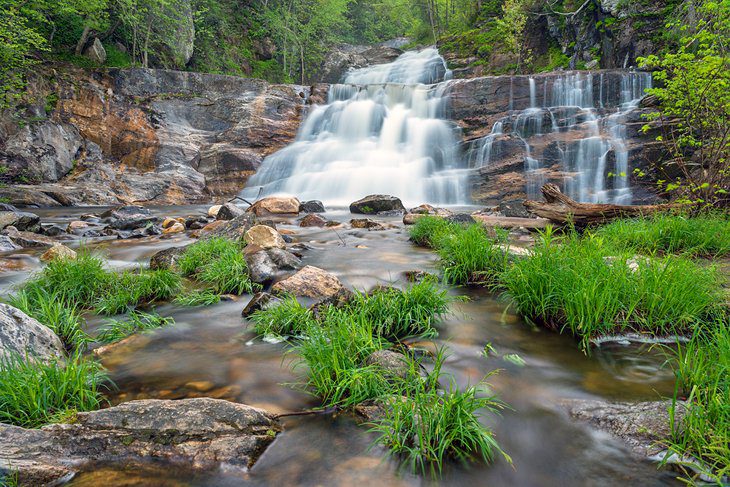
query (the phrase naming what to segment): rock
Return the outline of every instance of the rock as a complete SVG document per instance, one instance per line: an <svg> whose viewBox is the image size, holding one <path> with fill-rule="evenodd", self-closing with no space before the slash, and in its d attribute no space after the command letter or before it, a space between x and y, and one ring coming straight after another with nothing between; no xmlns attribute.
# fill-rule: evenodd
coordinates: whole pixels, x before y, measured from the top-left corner
<svg viewBox="0 0 730 487"><path fill-rule="evenodd" d="M177 400L148 400L132 401L97 411L78 414L73 424L54 424L36 431L12 426L0 426L0 465L9 465L18 472L21 485L57 485L73 474L73 470L95 463L122 463L126 465L142 465L153 459L182 468L200 471L206 470L237 469L246 473L283 428L273 415L260 409L219 399L196 398Z"/></svg>
<svg viewBox="0 0 730 487"><path fill-rule="evenodd" d="M166 217L163 221L161 225L163 229L163 230L168 228L175 224L176 223L178 223L178 220L170 217Z"/></svg>
<svg viewBox="0 0 730 487"><path fill-rule="evenodd" d="M299 200L293 197L267 197L255 202L247 211L253 213L258 216L264 216L268 214L299 214L300 203Z"/></svg>
<svg viewBox="0 0 730 487"><path fill-rule="evenodd" d="M403 216L403 220L404 225L414 225L417 221L417 220L426 216L428 216L424 214L414 213L407 213Z"/></svg>
<svg viewBox="0 0 730 487"><path fill-rule="evenodd" d="M184 254L186 247L172 247L156 252L150 259L149 266L151 270L175 270L178 259Z"/></svg>
<svg viewBox="0 0 730 487"><path fill-rule="evenodd" d="M381 230L385 230L385 227L381 224L370 219L351 219L350 223L353 228L373 230L377 231Z"/></svg>
<svg viewBox="0 0 730 487"><path fill-rule="evenodd" d="M277 248L286 249L286 243L279 233L271 227L263 225L255 225L245 232L244 239L248 245L254 245L262 249Z"/></svg>
<svg viewBox="0 0 730 487"><path fill-rule="evenodd" d="M158 43L152 48L153 55L159 59L159 63L166 67L177 69L184 69L193 57L195 36L194 14L191 0L178 0L164 5L160 10L151 15L160 15L159 19L152 19L152 29L157 32Z"/></svg>
<svg viewBox="0 0 730 487"><path fill-rule="evenodd" d="M530 218L531 215L524 206L523 203L524 200L507 200L499 202L499 209L502 214L507 217Z"/></svg>
<svg viewBox="0 0 730 487"><path fill-rule="evenodd" d="M185 224L186 228L193 230L197 230L203 228L209 223L207 218L203 216L192 216L185 219Z"/></svg>
<svg viewBox="0 0 730 487"><path fill-rule="evenodd" d="M300 220L299 225L301 227L324 227L327 223L326 219L316 214L309 214Z"/></svg>
<svg viewBox="0 0 730 487"><path fill-rule="evenodd" d="M628 402L611 402L599 400L568 399L561 401L562 405L574 419L586 422L599 429L610 433L624 440L638 456L645 457L659 453L663 448L656 443L670 437L672 428L668 411L672 401ZM684 403L680 403L674 420L676 425L680 424L685 413Z"/></svg>
<svg viewBox="0 0 730 487"><path fill-rule="evenodd" d="M384 195L370 195L350 204L349 208L351 213L362 214L376 214L384 212L394 212L405 213L405 208L400 199L392 196Z"/></svg>
<svg viewBox="0 0 730 487"><path fill-rule="evenodd" d="M90 226L88 222L82 221L73 221L68 224L66 231L69 233L74 233L77 231L83 230L87 229Z"/></svg>
<svg viewBox="0 0 730 487"><path fill-rule="evenodd" d="M267 284L274 280L278 273L278 269L276 265L266 252L265 250L260 250L254 253L246 254L245 258L249 272L250 277L253 282L261 284Z"/></svg>
<svg viewBox="0 0 730 487"><path fill-rule="evenodd" d="M271 248L266 251L268 255L276 265L279 270L296 270L300 268L302 263L299 257L284 249L276 248Z"/></svg>
<svg viewBox="0 0 730 487"><path fill-rule="evenodd" d="M152 214L149 209L142 206L134 205L129 205L125 206L120 206L109 209L101 213L99 217L103 219L111 218L112 219L123 219L131 216L142 215L148 216Z"/></svg>
<svg viewBox="0 0 730 487"><path fill-rule="evenodd" d="M104 64L107 58L107 54L105 49L101 42L98 38L95 38L92 44L85 50L84 55L85 56L95 63L100 65Z"/></svg>
<svg viewBox="0 0 730 487"><path fill-rule="evenodd" d="M6 235L0 235L0 252L7 252L20 249L21 247L17 245Z"/></svg>
<svg viewBox="0 0 730 487"><path fill-rule="evenodd" d="M324 206L322 202L317 200L311 200L304 202L300 203L299 212L302 213L323 213L326 211Z"/></svg>
<svg viewBox="0 0 730 487"><path fill-rule="evenodd" d="M242 316L247 318L257 311L269 308L281 302L280 299L267 292L257 292L247 304L242 311Z"/></svg>
<svg viewBox="0 0 730 487"><path fill-rule="evenodd" d="M40 256L40 260L44 262L48 262L53 260L62 259L69 259L71 260L77 258L77 253L73 250L63 245L58 244L53 245L53 246Z"/></svg>
<svg viewBox="0 0 730 487"><path fill-rule="evenodd" d="M14 354L24 357L28 356L43 361L49 361L57 359L63 359L65 355L65 349L60 339L47 327L18 309L0 302L0 358Z"/></svg>
<svg viewBox="0 0 730 487"><path fill-rule="evenodd" d="M323 298L333 296L340 292L344 287L337 277L330 273L319 268L311 266L306 266L292 276L275 284L272 288L272 292L283 293L290 293L297 296L316 298Z"/></svg>
<svg viewBox="0 0 730 487"><path fill-rule="evenodd" d="M181 223L176 221L175 223L168 227L163 229L162 234L166 235L184 232L185 228L184 224Z"/></svg>
<svg viewBox="0 0 730 487"><path fill-rule="evenodd" d="M57 224L41 224L41 227L39 231L40 234L50 237L57 237L65 234L67 229Z"/></svg>
<svg viewBox="0 0 730 487"><path fill-rule="evenodd" d="M209 208L207 213L209 217L216 218L218 213L222 207L224 205L214 205Z"/></svg>
<svg viewBox="0 0 730 487"><path fill-rule="evenodd" d="M21 231L29 231L33 232L40 229L40 217L34 213L15 211L0 211L0 230L4 229L7 227L12 226Z"/></svg>
<svg viewBox="0 0 730 487"><path fill-rule="evenodd" d="M409 375L410 369L407 359L403 354L389 350L379 350L372 353L366 360L366 365L370 366L374 365L382 369L385 377L389 379L407 379Z"/></svg>
<svg viewBox="0 0 730 487"><path fill-rule="evenodd" d="M136 206L124 206L108 210L100 215L109 226L111 228L119 230L135 230L159 222L159 218L153 216L147 208Z"/></svg>
<svg viewBox="0 0 730 487"><path fill-rule="evenodd" d="M242 238L245 233L251 228L257 224L257 220L255 216L248 213L228 221L222 220L218 220L207 225L200 232L200 237L224 237L232 239L237 239Z"/></svg>
<svg viewBox="0 0 730 487"><path fill-rule="evenodd" d="M222 205L216 215L216 220L232 220L237 217L241 216L245 214L245 210L236 205L232 203L227 203L224 205Z"/></svg>
<svg viewBox="0 0 730 487"><path fill-rule="evenodd" d="M126 238L134 239L137 238L142 238L161 235L163 232L162 228L158 225L154 224L148 224L144 227L135 229L128 234ZM120 232L119 238L124 238Z"/></svg>
<svg viewBox="0 0 730 487"><path fill-rule="evenodd" d="M469 214L459 213L461 214L456 214L445 217L445 220L451 223L467 224L467 225L471 224L476 223L475 219Z"/></svg>
<svg viewBox="0 0 730 487"><path fill-rule="evenodd" d="M57 241L51 238L34 233L28 232L21 232L11 226L4 229L4 234L15 244L23 248L30 248L43 247L55 245Z"/></svg>

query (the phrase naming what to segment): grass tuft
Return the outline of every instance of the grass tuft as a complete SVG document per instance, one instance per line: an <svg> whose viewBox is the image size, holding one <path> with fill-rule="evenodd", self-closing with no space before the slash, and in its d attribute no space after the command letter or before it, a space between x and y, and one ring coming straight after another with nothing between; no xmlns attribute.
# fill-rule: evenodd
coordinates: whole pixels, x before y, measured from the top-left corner
<svg viewBox="0 0 730 487"><path fill-rule="evenodd" d="M178 261L178 267L184 276L191 277L201 282L211 285L218 294L234 294L238 295L253 292L260 289L259 285L251 281L247 265L242 251L245 244L224 238L219 237L200 241L186 248L185 252Z"/></svg>
<svg viewBox="0 0 730 487"><path fill-rule="evenodd" d="M162 327L174 324L174 319L170 317L163 317L157 314L134 311L128 316L126 320L110 320L101 330L95 340L101 343L110 343L118 341L137 333L141 332L150 331Z"/></svg>
<svg viewBox="0 0 730 487"><path fill-rule="evenodd" d="M305 332L310 325L314 324L315 319L311 311L299 303L295 297L291 295L286 295L278 305L259 310L253 313L250 318L253 321L256 333L261 336L273 335L278 336L298 336Z"/></svg>
<svg viewBox="0 0 730 487"><path fill-rule="evenodd" d="M211 289L204 289L202 290L191 290L176 297L174 301L177 304L188 307L207 306L219 303L221 299L220 295Z"/></svg>

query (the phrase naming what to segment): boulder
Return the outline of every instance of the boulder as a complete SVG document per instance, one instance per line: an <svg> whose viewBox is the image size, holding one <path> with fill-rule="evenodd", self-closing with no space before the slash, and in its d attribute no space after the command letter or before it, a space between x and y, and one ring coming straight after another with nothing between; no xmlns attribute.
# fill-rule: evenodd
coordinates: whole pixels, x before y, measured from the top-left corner
<svg viewBox="0 0 730 487"><path fill-rule="evenodd" d="M353 228L373 230L379 231L380 230L385 230L385 227L381 224L377 222L370 219L353 219L349 221Z"/></svg>
<svg viewBox="0 0 730 487"><path fill-rule="evenodd" d="M207 218L203 216L192 216L185 219L185 225L188 229L192 230L196 230L204 228L209 222Z"/></svg>
<svg viewBox="0 0 730 487"><path fill-rule="evenodd" d="M184 232L185 228L184 224L181 223L176 221L175 223L168 227L163 229L162 234L166 235Z"/></svg>
<svg viewBox="0 0 730 487"><path fill-rule="evenodd" d="M463 213L458 213L445 217L445 220L451 223L456 223L469 225L477 222L471 215Z"/></svg>
<svg viewBox="0 0 730 487"><path fill-rule="evenodd" d="M242 317L247 318L257 311L269 308L271 306L281 302L280 299L267 292L257 292L247 304L242 311Z"/></svg>
<svg viewBox="0 0 730 487"><path fill-rule="evenodd" d="M172 247L156 252L150 259L149 267L153 270L175 270L177 261L184 253L186 249L185 247Z"/></svg>
<svg viewBox="0 0 730 487"><path fill-rule="evenodd" d="M327 223L326 219L316 214L311 213L307 215L299 221L299 227L324 227Z"/></svg>
<svg viewBox="0 0 730 487"><path fill-rule="evenodd" d="M0 230L10 226L12 226L21 231L36 231L40 229L40 217L37 215L29 212L13 211L0 211Z"/></svg>
<svg viewBox="0 0 730 487"><path fill-rule="evenodd" d="M132 401L98 411L78 414L73 424L54 424L39 430L31 430L13 426L0 425L0 466L17 470L21 485L58 485L73 476L75 470L97 462L103 463L114 462L139 466L153 459L194 471L233 469L246 473L283 428L274 416L266 411L242 404L211 398L195 398L179 400L146 400Z"/></svg>
<svg viewBox="0 0 730 487"><path fill-rule="evenodd" d="M218 220L208 224L203 227L200 232L200 237L224 237L232 239L237 239L242 238L245 232L257 224L256 217L252 214L248 213L228 221L222 220Z"/></svg>
<svg viewBox="0 0 730 487"><path fill-rule="evenodd" d="M300 203L298 199L293 197L267 197L257 201L246 211L253 213L258 216L264 216L268 214L299 214Z"/></svg>
<svg viewBox="0 0 730 487"><path fill-rule="evenodd" d="M162 228L158 225L149 223L143 227L134 229L129 233L125 235L124 233L119 233L119 238L129 238L131 239L142 238L161 235L163 232Z"/></svg>
<svg viewBox="0 0 730 487"><path fill-rule="evenodd" d="M107 54L105 49L101 42L98 38L95 38L92 44L85 50L84 55L92 61L97 64L104 64L107 58Z"/></svg>
<svg viewBox="0 0 730 487"><path fill-rule="evenodd" d="M135 230L159 222L159 218L152 215L148 209L140 206L123 206L108 210L100 215L104 222L108 224L110 228L120 230Z"/></svg>
<svg viewBox="0 0 730 487"><path fill-rule="evenodd" d="M237 217L241 216L245 214L245 210L236 205L232 203L227 203L224 205L222 205L216 215L216 220L231 220Z"/></svg>
<svg viewBox="0 0 730 487"><path fill-rule="evenodd" d="M66 228L60 225L56 224L41 224L41 228L40 228L38 233L50 237L57 237L62 235L66 233Z"/></svg>
<svg viewBox="0 0 730 487"><path fill-rule="evenodd" d="M300 203L299 212L302 213L323 213L326 211L324 206L322 202L317 200L311 200L304 202Z"/></svg>
<svg viewBox="0 0 730 487"><path fill-rule="evenodd" d="M7 235L0 235L0 252L7 252L17 250L21 248L20 246L15 244Z"/></svg>
<svg viewBox="0 0 730 487"><path fill-rule="evenodd" d="M289 293L298 296L314 298L324 298L333 296L342 291L344 287L337 277L330 273L322 269L312 266L306 266L288 278L277 283L272 288L272 292L283 293Z"/></svg>
<svg viewBox="0 0 730 487"><path fill-rule="evenodd" d="M253 282L261 284L267 284L274 280L278 273L278 269L276 265L264 249L253 253L246 253L245 258L249 272L250 278Z"/></svg>
<svg viewBox="0 0 730 487"><path fill-rule="evenodd" d="M28 232L22 232L11 226L5 229L4 233L14 244L24 248L33 248L50 246L54 245L58 242L51 238L39 234Z"/></svg>
<svg viewBox="0 0 730 487"><path fill-rule="evenodd" d="M248 245L254 245L262 249L276 248L285 249L286 247L286 243L280 234L274 229L265 225L255 225L245 232L244 237L245 240Z"/></svg>
<svg viewBox="0 0 730 487"><path fill-rule="evenodd" d="M271 248L266 251L268 255L276 265L279 270L296 270L300 268L302 263L300 258L287 250L278 248Z"/></svg>
<svg viewBox="0 0 730 487"><path fill-rule="evenodd" d="M384 212L396 212L405 213L405 208L399 198L387 195L370 195L350 204L349 208L351 213L360 214L376 214Z"/></svg>
<svg viewBox="0 0 730 487"><path fill-rule="evenodd" d="M0 303L0 358L14 354L24 357L28 356L43 361L49 361L57 359L63 359L65 352L64 346L56 334L47 327L18 309L7 304Z"/></svg>
<svg viewBox="0 0 730 487"><path fill-rule="evenodd" d="M166 229L178 222L178 220L170 217L166 217L163 221L161 225L163 229Z"/></svg>
<svg viewBox="0 0 730 487"><path fill-rule="evenodd" d="M383 370L384 376L389 379L407 379L410 372L410 367L404 354L390 350L379 350L372 353L366 360L366 365L373 365Z"/></svg>
<svg viewBox="0 0 730 487"><path fill-rule="evenodd" d="M66 231L69 233L75 233L75 232L87 229L90 225L88 222L84 221L71 221L67 226Z"/></svg>
<svg viewBox="0 0 730 487"><path fill-rule="evenodd" d="M218 213L222 207L224 205L215 205L213 206L212 206L208 209L207 214L209 217L216 218Z"/></svg>
<svg viewBox="0 0 730 487"><path fill-rule="evenodd" d="M55 244L53 246L40 256L40 260L44 262L49 262L53 260L62 259L67 259L71 260L77 258L77 253L73 250L61 244Z"/></svg>

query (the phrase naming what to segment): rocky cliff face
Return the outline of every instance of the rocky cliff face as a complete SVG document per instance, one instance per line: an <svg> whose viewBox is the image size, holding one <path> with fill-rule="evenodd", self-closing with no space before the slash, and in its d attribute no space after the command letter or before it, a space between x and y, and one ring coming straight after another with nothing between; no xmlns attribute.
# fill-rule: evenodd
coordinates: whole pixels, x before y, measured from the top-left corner
<svg viewBox="0 0 730 487"><path fill-rule="evenodd" d="M309 88L295 85L272 85L260 80L164 70L129 69L104 72L65 71L51 75L53 82L35 82L31 91L36 102L27 105L21 119L6 113L0 121L0 166L6 166L4 177L11 184L0 189L0 195L15 204L47 206L62 205L133 203L176 204L209 200L217 196L234 194L256 170L265 156L290 142L294 137L310 92Z"/></svg>

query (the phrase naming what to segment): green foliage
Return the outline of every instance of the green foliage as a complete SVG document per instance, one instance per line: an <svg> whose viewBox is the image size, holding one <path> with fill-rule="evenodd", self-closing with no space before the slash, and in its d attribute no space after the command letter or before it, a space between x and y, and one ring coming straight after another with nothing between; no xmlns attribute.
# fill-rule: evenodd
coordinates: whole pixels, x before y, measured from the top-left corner
<svg viewBox="0 0 730 487"><path fill-rule="evenodd" d="M686 413L673 432L669 445L669 452L684 456L689 454L701 460L704 465L703 474L721 484L723 476L730 476L730 406L730 335L730 322L727 316L721 316L697 332L688 344L678 346L676 369L679 390L677 396L686 397ZM674 401L670 412L673 419L681 406ZM691 470L686 470L689 477L697 475Z"/></svg>
<svg viewBox="0 0 730 487"><path fill-rule="evenodd" d="M638 258L605 245L601 239L590 234L582 238L575 234L569 234L560 244L549 229L541 237L534 248L532 257L517 260L501 275L502 285L514 300L521 314L550 328L558 330L565 328L576 336L584 339L584 346L592 338L602 335L629 331L648 332L654 335L685 334L712 315L720 299L720 290L718 277L714 269L701 267L686 258L667 256L663 258Z"/></svg>
<svg viewBox="0 0 730 487"><path fill-rule="evenodd" d="M730 217L721 213L712 213L695 216L660 213L645 218L626 220L617 220L597 230L595 234L605 239L607 243L618 248L629 248L638 252L651 254L658 253L685 254L690 256L717 257L730 254Z"/></svg>
<svg viewBox="0 0 730 487"><path fill-rule="evenodd" d="M125 271L121 274L112 273L112 286L97 298L95 309L98 314L111 315L125 312L142 303L148 303L171 299L181 288L181 281L178 275L168 270L140 270L136 272Z"/></svg>
<svg viewBox="0 0 730 487"><path fill-rule="evenodd" d="M0 467L0 487L17 487L20 485L19 474L19 470L13 470L11 465L11 468Z"/></svg>
<svg viewBox="0 0 730 487"><path fill-rule="evenodd" d="M170 317L163 317L155 313L147 313L136 311L131 313L125 320L111 320L101 328L100 332L97 336L95 340L101 343L110 343L118 341L137 333L149 331L174 324L174 319Z"/></svg>
<svg viewBox="0 0 730 487"><path fill-rule="evenodd" d="M248 269L242 250L245 244L221 237L203 240L188 247L177 263L182 275L191 277L201 282L211 285L218 294L234 294L238 295L252 292L261 288L250 280Z"/></svg>
<svg viewBox="0 0 730 487"><path fill-rule="evenodd" d="M294 296L289 295L284 297L280 304L257 311L250 317L254 324L256 333L262 336L272 335L279 336L297 336L302 334L315 320L313 315L310 310L299 303Z"/></svg>
<svg viewBox="0 0 730 487"><path fill-rule="evenodd" d="M57 362L45 363L36 362L17 356L5 356L0 363L0 422L25 427L36 428L55 421L77 411L91 411L99 408L103 401L101 391L102 385L107 379L100 365L75 354L64 363Z"/></svg>
<svg viewBox="0 0 730 487"><path fill-rule="evenodd" d="M194 290L178 295L173 302L180 305L193 307L198 306L208 306L220 302L220 295L212 290L208 289L202 290Z"/></svg>
<svg viewBox="0 0 730 487"><path fill-rule="evenodd" d="M438 248L440 244L441 239L457 231L458 224L452 223L442 218L431 216L425 216L416 220L415 224L410 227L409 232L411 240L417 244L434 248Z"/></svg>

